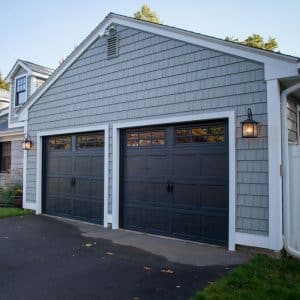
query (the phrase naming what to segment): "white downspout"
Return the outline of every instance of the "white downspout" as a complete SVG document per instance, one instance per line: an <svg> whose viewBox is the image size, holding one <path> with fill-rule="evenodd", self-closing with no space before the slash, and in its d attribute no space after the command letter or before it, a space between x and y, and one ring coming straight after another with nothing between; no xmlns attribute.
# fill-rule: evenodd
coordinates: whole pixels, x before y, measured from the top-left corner
<svg viewBox="0 0 300 300"><path fill-rule="evenodd" d="M290 180L289 159L288 138L287 115L287 99L288 95L294 92L300 88L300 83L298 83L284 90L281 95L281 113L282 139L281 143L282 149L282 159L283 193L283 211L284 243L284 247L288 254L295 257L300 259L300 251L295 249L290 246L290 185L289 187Z"/></svg>

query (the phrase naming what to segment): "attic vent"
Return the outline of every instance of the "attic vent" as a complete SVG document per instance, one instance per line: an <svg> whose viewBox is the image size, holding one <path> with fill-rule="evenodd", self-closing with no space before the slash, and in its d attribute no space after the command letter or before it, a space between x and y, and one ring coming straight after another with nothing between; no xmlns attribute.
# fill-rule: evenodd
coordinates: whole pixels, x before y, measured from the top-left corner
<svg viewBox="0 0 300 300"><path fill-rule="evenodd" d="M108 30L107 44L107 57L110 58L116 57L118 54L118 39L116 31L114 27L113 27Z"/></svg>

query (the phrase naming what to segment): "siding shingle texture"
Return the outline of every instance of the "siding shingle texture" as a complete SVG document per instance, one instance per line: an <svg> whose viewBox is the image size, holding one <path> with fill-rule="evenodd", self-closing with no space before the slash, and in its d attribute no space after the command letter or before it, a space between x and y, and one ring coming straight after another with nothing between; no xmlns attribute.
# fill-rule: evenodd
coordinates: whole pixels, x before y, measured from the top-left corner
<svg viewBox="0 0 300 300"><path fill-rule="evenodd" d="M109 123L109 212L111 212L112 190L112 123L118 121L125 121L199 113L235 110L237 126L236 130L237 154L237 214L236 231L268 235L268 179L266 86L264 80L264 69L262 64L201 47L121 26L117 26L119 41L119 56L113 59L107 59L106 50L106 38L96 40L30 109L28 129L31 136L35 141L37 130L60 129L64 127ZM261 137L250 140L242 139L240 122L245 119L248 107L252 108L255 120L262 123ZM36 168L36 148L28 152L27 189L27 201L35 202Z"/></svg>

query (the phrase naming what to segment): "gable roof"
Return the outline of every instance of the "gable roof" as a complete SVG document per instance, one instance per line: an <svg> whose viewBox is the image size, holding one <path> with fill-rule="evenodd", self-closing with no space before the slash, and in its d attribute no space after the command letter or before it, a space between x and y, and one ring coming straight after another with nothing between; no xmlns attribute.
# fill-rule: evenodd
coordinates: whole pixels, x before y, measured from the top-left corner
<svg viewBox="0 0 300 300"><path fill-rule="evenodd" d="M50 76L54 70L54 69L47 67L34 63L28 61L20 60L22 62L29 68L34 72Z"/></svg>
<svg viewBox="0 0 300 300"><path fill-rule="evenodd" d="M96 39L103 36L106 29L112 24L117 24L170 38L222 52L260 62L265 64L265 80L294 76L298 76L299 58L297 57L251 47L202 34L189 31L166 25L158 24L140 20L110 12L104 19L80 44L64 61L51 75L37 91L33 93L19 111L21 120L27 120L28 109L36 102L67 69Z"/></svg>
<svg viewBox="0 0 300 300"><path fill-rule="evenodd" d="M21 67L27 71L28 75L33 75L47 79L54 70L50 68L43 66L27 61L19 59L18 59L8 74L6 78L7 81L11 82L13 76L20 66Z"/></svg>

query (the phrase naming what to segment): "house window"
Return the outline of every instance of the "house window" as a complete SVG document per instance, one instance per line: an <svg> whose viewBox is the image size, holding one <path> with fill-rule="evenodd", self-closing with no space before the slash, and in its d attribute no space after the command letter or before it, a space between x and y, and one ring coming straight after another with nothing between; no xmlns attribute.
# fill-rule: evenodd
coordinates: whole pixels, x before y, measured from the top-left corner
<svg viewBox="0 0 300 300"><path fill-rule="evenodd" d="M6 172L10 170L11 166L11 142L3 142L1 143L0 144L0 150L1 154L0 167L0 171L2 172Z"/></svg>
<svg viewBox="0 0 300 300"><path fill-rule="evenodd" d="M15 90L16 88L15 106L20 106L24 104L26 100L26 76L24 76L17 79L16 80L16 85Z"/></svg>

